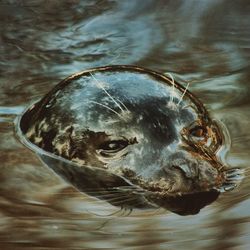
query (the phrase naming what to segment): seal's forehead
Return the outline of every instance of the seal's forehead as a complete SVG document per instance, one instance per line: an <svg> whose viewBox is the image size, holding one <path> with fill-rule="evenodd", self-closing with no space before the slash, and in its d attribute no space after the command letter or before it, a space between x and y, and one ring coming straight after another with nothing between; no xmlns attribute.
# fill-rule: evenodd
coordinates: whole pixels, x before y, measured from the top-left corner
<svg viewBox="0 0 250 250"><path fill-rule="evenodd" d="M127 70L123 70L101 71L97 70L86 72L72 79L61 89L59 93L55 93L56 103L55 108L65 113L61 108L67 106L71 116L75 117L79 122L86 124L94 124L99 121L102 122L107 120L110 122L111 118L114 117L122 121L132 121L127 117L149 117L151 121L160 119L163 115L172 119L177 119L182 123L188 121L195 120L198 115L195 103L190 99L189 95L179 88L176 83L173 84L172 80L165 77L158 77L148 72L140 72ZM124 118L125 110L129 115Z"/></svg>
<svg viewBox="0 0 250 250"><path fill-rule="evenodd" d="M116 94L121 97L128 97L132 99L148 96L166 97L172 94L176 94L180 91L177 89L174 90L175 93L171 93L171 83L167 84L155 79L149 74L140 72L118 71L119 72L114 71L110 72L108 71L98 72L99 71L85 75L81 76L75 83L85 89L84 95L92 94L92 95L96 94L104 89L108 91L112 91L112 93Z"/></svg>
<svg viewBox="0 0 250 250"><path fill-rule="evenodd" d="M105 83L109 83L108 85L110 89L114 89L121 94L129 96L131 98L137 98L140 96L168 96L170 90L169 86L160 82L153 78L149 75L144 73L130 72L121 72L114 74L108 72L104 74L97 73L96 76L100 81Z"/></svg>

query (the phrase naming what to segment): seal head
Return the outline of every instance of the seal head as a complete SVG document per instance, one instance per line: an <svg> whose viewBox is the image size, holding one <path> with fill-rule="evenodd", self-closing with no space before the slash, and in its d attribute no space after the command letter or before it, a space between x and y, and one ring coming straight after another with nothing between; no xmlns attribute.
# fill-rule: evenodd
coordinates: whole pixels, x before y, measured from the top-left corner
<svg viewBox="0 0 250 250"><path fill-rule="evenodd" d="M235 180L236 172L231 172L229 178L225 166L219 160L218 153L223 143L223 134L217 123L209 117L208 113L201 102L191 93L172 79L156 72L132 66L109 66L81 72L66 79L59 84L41 100L32 106L21 118L20 126L23 133L29 141L43 150L73 162L80 168L87 166L97 171L101 169L114 175L122 177L131 186L137 187L144 192L147 200L153 203L162 204L161 200L165 197L172 197L203 192L218 191L235 186Z"/></svg>

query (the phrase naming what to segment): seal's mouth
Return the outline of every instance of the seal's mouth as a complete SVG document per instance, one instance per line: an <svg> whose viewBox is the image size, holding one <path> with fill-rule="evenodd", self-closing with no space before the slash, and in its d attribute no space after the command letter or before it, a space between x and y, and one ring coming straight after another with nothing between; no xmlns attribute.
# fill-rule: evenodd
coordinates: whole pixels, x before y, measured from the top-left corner
<svg viewBox="0 0 250 250"><path fill-rule="evenodd" d="M239 185L242 180L244 176L244 170L237 168L227 168L224 166L217 164L220 166L215 166L208 162L204 161L197 161L196 163L192 162L183 162L180 164L173 165L169 168L163 168L167 175L166 179L167 183L172 177L172 182L175 182L172 188L172 192L183 193L191 193L208 191L215 190L222 192L232 190Z"/></svg>
<svg viewBox="0 0 250 250"><path fill-rule="evenodd" d="M181 159L181 160L176 159L171 165L164 167L157 177L155 176L152 178L146 178L137 174L130 169L125 168L122 172L122 176L129 180L133 184L138 186L147 192L157 194L161 196L174 196L190 194L213 191L223 192L232 190L239 185L242 180L244 176L244 170L237 168L217 168L209 163L205 161L190 161Z"/></svg>

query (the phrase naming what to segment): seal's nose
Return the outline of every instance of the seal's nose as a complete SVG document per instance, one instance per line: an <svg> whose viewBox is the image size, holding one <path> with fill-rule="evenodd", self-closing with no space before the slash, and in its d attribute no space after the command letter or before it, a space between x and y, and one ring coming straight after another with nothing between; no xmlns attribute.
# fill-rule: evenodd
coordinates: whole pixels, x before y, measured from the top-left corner
<svg viewBox="0 0 250 250"><path fill-rule="evenodd" d="M165 171L180 172L184 178L193 179L197 177L198 175L198 162L196 158L192 157L191 156L188 152L183 151L179 151L179 152L172 154L169 158L167 166L164 167Z"/></svg>
<svg viewBox="0 0 250 250"><path fill-rule="evenodd" d="M198 174L197 171L197 167L196 169L193 165L192 167L193 164L191 164L191 166L187 163L183 162L185 163L181 163L178 165L172 165L171 168L174 169L180 170L185 176L187 178L196 178Z"/></svg>

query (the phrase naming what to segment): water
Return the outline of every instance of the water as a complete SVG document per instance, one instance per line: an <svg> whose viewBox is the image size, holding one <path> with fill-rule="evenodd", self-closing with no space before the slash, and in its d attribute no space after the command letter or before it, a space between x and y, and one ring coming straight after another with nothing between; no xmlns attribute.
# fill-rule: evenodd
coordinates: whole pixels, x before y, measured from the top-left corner
<svg viewBox="0 0 250 250"><path fill-rule="evenodd" d="M41 163L35 155L16 139L13 120L26 106L40 98L62 79L71 74L87 68L111 64L135 64L167 73L172 73L175 78L190 82L190 88L206 105L212 116L224 122L229 130L232 146L226 160L233 166L248 169L250 138L249 126L250 122L250 69L249 63L250 55L250 5L249 1L204 0L174 1L153 0L117 1L108 0L68 1L27 1L0 0L0 7L0 86L0 161L0 249L7 249L172 249L250 249L250 199L248 173L239 189L220 196L216 202L202 210L198 215L182 217L164 210L136 211L129 215L124 214L105 202L83 195L64 182Z"/></svg>

